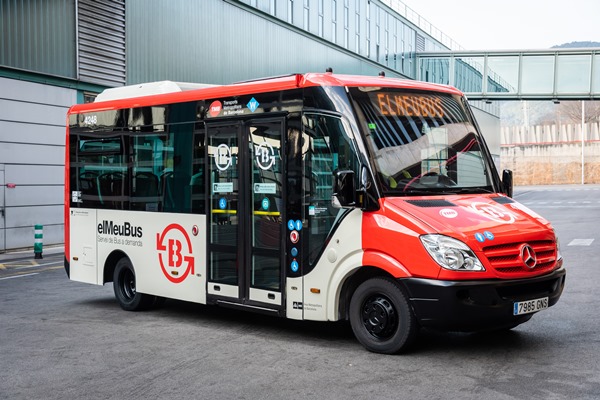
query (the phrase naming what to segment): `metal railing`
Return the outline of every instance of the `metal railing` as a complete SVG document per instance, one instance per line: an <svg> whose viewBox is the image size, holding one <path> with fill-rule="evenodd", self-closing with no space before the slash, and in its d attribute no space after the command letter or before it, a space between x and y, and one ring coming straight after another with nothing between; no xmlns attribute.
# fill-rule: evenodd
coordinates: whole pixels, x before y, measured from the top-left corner
<svg viewBox="0 0 600 400"><path fill-rule="evenodd" d="M379 0L386 5L421 29L424 32L436 40L452 50L463 50L463 47L441 31L403 2L399 0Z"/></svg>

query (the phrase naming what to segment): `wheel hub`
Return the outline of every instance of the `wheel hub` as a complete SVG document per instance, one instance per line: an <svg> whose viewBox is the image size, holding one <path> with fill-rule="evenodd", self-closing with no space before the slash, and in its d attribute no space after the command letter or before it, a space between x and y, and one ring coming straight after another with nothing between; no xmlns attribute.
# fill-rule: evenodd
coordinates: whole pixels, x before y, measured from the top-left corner
<svg viewBox="0 0 600 400"><path fill-rule="evenodd" d="M123 281L123 293L128 299L132 299L134 298L136 293L135 276L130 271L126 271L124 274Z"/></svg>
<svg viewBox="0 0 600 400"><path fill-rule="evenodd" d="M374 296L366 300L363 307L362 316L363 323L367 331L372 335L380 339L385 339L390 337L394 332L398 326L398 315L391 302L383 296L379 295L378 296Z"/></svg>

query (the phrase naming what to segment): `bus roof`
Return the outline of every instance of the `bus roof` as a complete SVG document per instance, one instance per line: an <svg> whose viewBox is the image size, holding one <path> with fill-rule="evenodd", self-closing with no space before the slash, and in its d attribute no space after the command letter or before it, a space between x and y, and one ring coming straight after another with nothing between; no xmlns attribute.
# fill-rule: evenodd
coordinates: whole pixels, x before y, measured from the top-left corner
<svg viewBox="0 0 600 400"><path fill-rule="evenodd" d="M276 91L319 86L368 87L380 87L406 89L434 91L461 95L462 91L450 86L405 79L376 76L350 75L344 75L328 73L307 73L268 78L219 86L208 86L196 89L136 97L132 97L75 105L70 108L68 114L74 114L95 111L105 111L126 108L133 108L163 105L167 104L202 100Z"/></svg>

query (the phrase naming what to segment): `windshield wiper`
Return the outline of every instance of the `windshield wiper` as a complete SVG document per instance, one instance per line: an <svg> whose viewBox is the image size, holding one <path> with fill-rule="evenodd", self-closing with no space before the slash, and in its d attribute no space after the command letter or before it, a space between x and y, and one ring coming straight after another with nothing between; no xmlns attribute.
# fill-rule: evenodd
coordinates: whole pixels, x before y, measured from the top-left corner
<svg viewBox="0 0 600 400"><path fill-rule="evenodd" d="M402 191L402 194L405 195L428 195L437 194L429 190L423 190L413 189L409 189L411 190Z"/></svg>
<svg viewBox="0 0 600 400"><path fill-rule="evenodd" d="M409 189L405 191L402 191L402 194L407 196L412 195L422 195L429 196L442 195L453 194L456 192L449 191L445 188L438 188L437 190L435 189Z"/></svg>
<svg viewBox="0 0 600 400"><path fill-rule="evenodd" d="M406 196L413 195L424 195L429 196L440 195L463 194L475 194L492 193L496 193L491 190L479 187L467 188L458 188L447 187L443 188L419 189L407 189L401 193Z"/></svg>
<svg viewBox="0 0 600 400"><path fill-rule="evenodd" d="M488 189L479 187L473 187L471 188L455 188L457 189L448 188L449 190L448 191L454 194L473 194L492 193L496 193Z"/></svg>

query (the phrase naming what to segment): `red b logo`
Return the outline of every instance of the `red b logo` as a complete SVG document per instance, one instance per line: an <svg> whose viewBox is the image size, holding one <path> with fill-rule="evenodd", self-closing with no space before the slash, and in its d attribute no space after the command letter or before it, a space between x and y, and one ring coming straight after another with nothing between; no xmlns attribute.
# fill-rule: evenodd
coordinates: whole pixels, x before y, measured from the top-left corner
<svg viewBox="0 0 600 400"><path fill-rule="evenodd" d="M174 283L181 283L190 273L194 275L194 260L190 238L182 226L178 224L171 224L164 229L163 234L157 234L157 249L159 253L159 262L164 275L170 281ZM167 266L164 262L163 256L166 256ZM185 270L183 272L179 269L184 265ZM184 242L187 246L184 250L183 246ZM185 249L185 255L182 253Z"/></svg>

